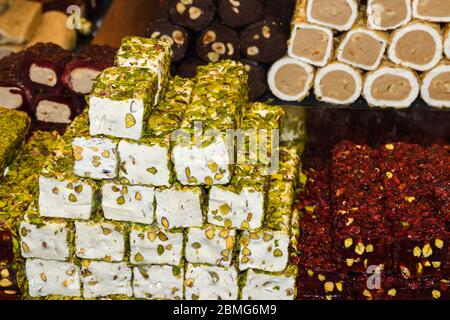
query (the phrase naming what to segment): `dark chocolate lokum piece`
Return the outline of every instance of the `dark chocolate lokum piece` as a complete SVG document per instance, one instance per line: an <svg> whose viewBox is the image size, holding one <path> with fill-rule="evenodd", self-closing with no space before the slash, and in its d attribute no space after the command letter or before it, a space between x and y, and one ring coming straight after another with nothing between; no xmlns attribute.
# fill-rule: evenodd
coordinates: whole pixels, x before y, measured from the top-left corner
<svg viewBox="0 0 450 320"><path fill-rule="evenodd" d="M197 68L200 66L206 65L206 62L198 58L194 57L190 57L182 61L179 65L177 72L178 75L183 78L192 78L196 77L197 73Z"/></svg>
<svg viewBox="0 0 450 320"><path fill-rule="evenodd" d="M224 25L215 25L204 30L197 39L196 46L197 55L206 62L216 62L223 59L237 60L240 56L239 38L237 33Z"/></svg>
<svg viewBox="0 0 450 320"><path fill-rule="evenodd" d="M6 57L0 60L0 105L8 109L15 109L26 110L28 109L31 97L31 92L27 87L22 84L22 64L24 55L21 51L20 53L13 53Z"/></svg>
<svg viewBox="0 0 450 320"><path fill-rule="evenodd" d="M177 62L184 58L189 46L189 35L188 31L184 28L176 25L168 21L158 21L151 24L147 29L146 34L148 37L161 39L166 41L170 43L172 48L173 54L172 62Z"/></svg>
<svg viewBox="0 0 450 320"><path fill-rule="evenodd" d="M66 66L61 79L67 89L76 94L85 95L90 93L92 89L94 79L105 69L114 65L114 59L117 51L118 50L109 46L97 45L89 45L76 54L70 62Z"/></svg>
<svg viewBox="0 0 450 320"><path fill-rule="evenodd" d="M248 73L249 97L250 100L254 101L256 100L265 94L268 88L266 78L267 80L267 71L265 66L255 61L250 60L246 59L241 60L244 66Z"/></svg>
<svg viewBox="0 0 450 320"><path fill-rule="evenodd" d="M188 28L195 31L199 31L205 28L210 25L214 18L216 12L216 8L213 0L171 0L169 7L169 12L171 19L174 23Z"/></svg>
<svg viewBox="0 0 450 320"><path fill-rule="evenodd" d="M241 28L259 20L262 16L264 12L264 4L262 0L219 0L218 5L218 12L223 23L228 26L232 28Z"/></svg>
<svg viewBox="0 0 450 320"><path fill-rule="evenodd" d="M22 65L23 73L23 80L25 84L37 89L45 89L56 90L62 87L61 77L64 71L66 64L72 59L72 53L55 44L49 43L39 43L25 50L24 60Z"/></svg>
<svg viewBox="0 0 450 320"><path fill-rule="evenodd" d="M241 44L241 52L249 59L265 63L271 63L282 57L286 52L286 45L288 37L287 32L283 30L277 22L273 21L267 21L263 20L247 26L240 34Z"/></svg>

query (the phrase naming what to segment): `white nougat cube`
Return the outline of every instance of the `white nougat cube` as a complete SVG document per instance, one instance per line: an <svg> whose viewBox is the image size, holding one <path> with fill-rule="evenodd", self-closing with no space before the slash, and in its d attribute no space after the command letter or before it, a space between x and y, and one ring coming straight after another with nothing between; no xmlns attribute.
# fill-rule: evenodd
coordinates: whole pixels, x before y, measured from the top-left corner
<svg viewBox="0 0 450 320"><path fill-rule="evenodd" d="M158 189L155 191L156 203L156 208L155 213L158 226L168 229L177 228L185 228L197 226L202 226L203 222L203 217L201 204L202 200L202 190L197 187L173 187L169 189Z"/></svg>
<svg viewBox="0 0 450 320"><path fill-rule="evenodd" d="M289 256L289 248L290 238L288 234L284 232L265 230L266 231L250 232L244 232L240 239L240 244L239 267L241 271L249 269L256 269L271 272L281 272L286 268Z"/></svg>
<svg viewBox="0 0 450 320"><path fill-rule="evenodd" d="M90 97L89 102L90 135L105 135L122 138L127 138L137 140L141 137L144 123L144 114L146 110L144 100L138 98L136 99L113 100L106 97Z"/></svg>
<svg viewBox="0 0 450 320"><path fill-rule="evenodd" d="M106 219L147 224L152 224L154 221L154 189L149 187L141 186L128 186L111 183L106 183L102 188L102 208Z"/></svg>
<svg viewBox="0 0 450 320"><path fill-rule="evenodd" d="M84 260L82 263L82 268L81 273L84 292L84 297L89 298L106 297L114 295L118 295L131 297L133 294L131 283L132 275L132 271L125 262L115 263L96 261L90 261Z"/></svg>
<svg viewBox="0 0 450 320"><path fill-rule="evenodd" d="M74 172L77 176L95 179L112 179L116 177L118 170L117 143L108 138L89 138L81 137L74 139L72 145L75 161L74 168Z"/></svg>
<svg viewBox="0 0 450 320"><path fill-rule="evenodd" d="M31 297L59 296L72 297L77 297L81 296L80 273L79 268L74 264L65 262L41 260L37 259L27 259L25 265L26 276L28 283L28 292Z"/></svg>
<svg viewBox="0 0 450 320"><path fill-rule="evenodd" d="M54 260L63 261L67 260L69 256L68 237L69 229L67 223L54 221L55 222L44 222L41 224L37 225L27 221L22 221L20 225L20 240L22 257L27 258L35 258L47 260Z"/></svg>
<svg viewBox="0 0 450 320"><path fill-rule="evenodd" d="M171 266L142 266L133 268L134 279L133 280L133 284L134 296L137 298L145 299L178 300L183 299L183 269Z"/></svg>
<svg viewBox="0 0 450 320"><path fill-rule="evenodd" d="M180 265L183 252L183 232L172 232L162 229L158 229L151 227L146 228L138 225L132 227L130 235L130 261L134 264L156 264L160 265L164 264L176 266Z"/></svg>
<svg viewBox="0 0 450 320"><path fill-rule="evenodd" d="M189 228L187 234L186 251L186 260L191 263L198 263L223 266L225 267L230 266L232 258L236 234L236 230L211 226L203 228Z"/></svg>
<svg viewBox="0 0 450 320"><path fill-rule="evenodd" d="M119 144L118 149L121 161L120 172L120 177L128 180L131 185L171 186L171 173L169 167L169 146L159 145L158 144L152 145L127 142L129 141L122 140Z"/></svg>
<svg viewBox="0 0 450 320"><path fill-rule="evenodd" d="M235 190L231 187L213 186L210 191L208 211L207 218L208 222L217 225L230 227L245 230L251 230L261 228L264 217L264 192L261 188L247 187L243 187L240 189Z"/></svg>
<svg viewBox="0 0 450 320"><path fill-rule="evenodd" d="M80 219L85 220L90 218L93 207L93 189L90 184L81 180L74 183L67 181L60 181L41 176L39 179L39 212L41 216L45 217L75 219Z"/></svg>
<svg viewBox="0 0 450 320"><path fill-rule="evenodd" d="M237 300L238 296L238 274L234 267L225 268L213 266L198 265L188 264L185 279L185 295L187 300Z"/></svg>
<svg viewBox="0 0 450 320"><path fill-rule="evenodd" d="M232 164L231 149L228 144L227 139L225 134L220 134L205 146L198 143L187 143L182 140L174 144L172 150L172 159L174 164L174 168L179 182L184 185L221 185L229 183L231 177L230 166Z"/></svg>
<svg viewBox="0 0 450 320"><path fill-rule="evenodd" d="M80 222L76 221L75 226L76 231L75 236L76 255L80 258L87 259L106 259L109 261L119 261L123 260L125 251L125 245L124 232L114 224L108 223L84 222Z"/></svg>
<svg viewBox="0 0 450 320"><path fill-rule="evenodd" d="M242 300L293 300L295 297L295 276L277 275L263 273L252 270L247 270L246 279L242 292Z"/></svg>

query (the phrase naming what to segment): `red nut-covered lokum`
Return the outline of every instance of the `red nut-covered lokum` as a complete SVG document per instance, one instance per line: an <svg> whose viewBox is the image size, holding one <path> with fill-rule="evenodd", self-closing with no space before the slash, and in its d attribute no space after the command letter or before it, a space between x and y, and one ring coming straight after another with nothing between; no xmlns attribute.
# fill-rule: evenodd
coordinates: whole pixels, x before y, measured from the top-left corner
<svg viewBox="0 0 450 320"><path fill-rule="evenodd" d="M386 194L385 205L393 229L395 241L394 250L394 258L395 272L407 279L418 279L430 276L437 276L441 274L448 259L448 233L445 229L443 220L435 206L433 198L433 189L428 177L427 168L429 161L424 147L418 145L401 143L394 144L387 144L380 147L382 157L381 166Z"/></svg>
<svg viewBox="0 0 450 320"><path fill-rule="evenodd" d="M332 191L331 195L333 208L335 234L337 245L337 249L340 253L342 266L349 271L363 273L371 266L379 266L385 269L390 267L391 258L390 254L392 239L389 225L384 210L384 191L377 161L378 157L377 151L367 146L359 145L344 141L336 146L332 151Z"/></svg>
<svg viewBox="0 0 450 320"><path fill-rule="evenodd" d="M297 208L303 211L303 216L300 222L301 234L298 247L299 251L299 265L300 267L298 279L298 298L308 300L321 300L344 299L348 298L349 294L346 287L346 276L341 273L337 266L334 245L331 217L329 175L328 169L318 171L308 170L308 181L305 189L300 195L300 201Z"/></svg>

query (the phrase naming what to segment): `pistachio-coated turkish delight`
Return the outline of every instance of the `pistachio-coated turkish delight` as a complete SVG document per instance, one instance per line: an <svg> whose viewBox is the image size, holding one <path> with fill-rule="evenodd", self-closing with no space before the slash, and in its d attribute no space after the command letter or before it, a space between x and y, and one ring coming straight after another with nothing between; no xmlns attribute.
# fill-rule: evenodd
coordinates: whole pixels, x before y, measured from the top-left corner
<svg viewBox="0 0 450 320"><path fill-rule="evenodd" d="M156 206L155 216L158 226L165 229L184 228L199 226L203 226L203 196L202 189L198 187L181 186L181 185L176 184L169 188L159 188L155 190Z"/></svg>
<svg viewBox="0 0 450 320"><path fill-rule="evenodd" d="M116 56L116 65L122 67L137 67L149 70L151 72L157 74L157 83L158 89L154 96L155 103L158 103L163 94L166 87L166 84L170 76L170 66L173 53L172 52L171 46L168 42L159 39L130 36L122 39L121 47L119 49Z"/></svg>
<svg viewBox="0 0 450 320"><path fill-rule="evenodd" d="M81 278L83 286L83 297L88 299L93 298L110 298L125 299L131 297L133 293L131 282L132 278L132 269L123 262L109 262L97 261L81 260Z"/></svg>
<svg viewBox="0 0 450 320"><path fill-rule="evenodd" d="M154 226L144 226L136 224L132 226L130 234L130 263L138 265L146 265L150 264L180 266L183 255L183 247L184 239L183 232L179 230L167 230L158 228Z"/></svg>
<svg viewBox="0 0 450 320"><path fill-rule="evenodd" d="M109 183L105 183L102 188L102 207L105 218L112 220L141 223L144 224L152 224L154 221L154 188L143 186L127 186L111 182Z"/></svg>
<svg viewBox="0 0 450 320"><path fill-rule="evenodd" d="M238 275L235 267L223 268L223 267L188 264L185 276L185 298L188 300L236 300L238 297Z"/></svg>
<svg viewBox="0 0 450 320"><path fill-rule="evenodd" d="M279 231L262 230L255 232L244 232L239 241L240 246L239 263L239 269L242 271L249 269L254 269L271 272L281 272L287 267L289 255L289 247L290 239L287 233Z"/></svg>
<svg viewBox="0 0 450 320"><path fill-rule="evenodd" d="M17 152L20 148L25 139L30 123L30 119L25 112L3 109L5 108L0 108L0 137L1 135L0 144L0 172L3 172L6 167L14 158Z"/></svg>
<svg viewBox="0 0 450 320"><path fill-rule="evenodd" d="M122 67L112 67L104 70L96 80L92 91L89 97L89 102L90 134L94 136L97 135L104 135L122 138L128 138L137 140L142 137L145 122L147 121L154 103L154 96L157 90L157 78L155 74L144 69L133 67L128 68Z"/></svg>
<svg viewBox="0 0 450 320"><path fill-rule="evenodd" d="M242 288L242 300L291 300L295 299L296 293L296 266L292 266L285 273L270 273L258 271L250 269L245 273L245 281Z"/></svg>
<svg viewBox="0 0 450 320"><path fill-rule="evenodd" d="M185 251L187 261L191 263L198 263L228 267L230 266L232 260L236 237L236 231L233 229L223 228L209 225L199 228L197 227L189 228L187 232L187 239Z"/></svg>
<svg viewBox="0 0 450 320"><path fill-rule="evenodd" d="M138 185L169 186L174 182L174 176L172 172L172 163L170 160L170 136L164 137L145 137L137 141L121 140L118 146L118 151L120 159L120 167L119 174L121 182L128 184Z"/></svg>
<svg viewBox="0 0 450 320"><path fill-rule="evenodd" d="M264 185L250 185L238 186L240 185L218 186L211 187L209 195L209 201L207 218L209 223L216 225L246 230L258 229L262 226L265 212L265 190Z"/></svg>
<svg viewBox="0 0 450 320"><path fill-rule="evenodd" d="M156 265L150 266L141 266L133 268L133 286L134 296L139 299L164 300L183 300L183 287L184 269L176 267L164 265L160 266Z"/></svg>
<svg viewBox="0 0 450 320"><path fill-rule="evenodd" d="M269 186L267 206L267 214L265 220L265 224L269 229L290 232L291 216L295 194L293 182L276 181L272 181Z"/></svg>

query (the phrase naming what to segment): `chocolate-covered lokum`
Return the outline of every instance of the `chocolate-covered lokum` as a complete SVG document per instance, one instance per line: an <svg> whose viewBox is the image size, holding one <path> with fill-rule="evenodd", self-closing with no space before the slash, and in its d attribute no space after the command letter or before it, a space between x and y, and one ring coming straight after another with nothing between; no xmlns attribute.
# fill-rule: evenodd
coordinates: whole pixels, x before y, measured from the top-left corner
<svg viewBox="0 0 450 320"><path fill-rule="evenodd" d="M216 62L223 59L228 59L237 60L240 55L239 35L233 30L223 25L215 25L217 26L212 26L204 30L197 39L196 48L197 55L202 59L208 62Z"/></svg>
<svg viewBox="0 0 450 320"><path fill-rule="evenodd" d="M85 95L90 93L92 89L94 80L103 70L114 65L114 59L117 49L108 46L96 45L89 45L78 52L74 57L66 66L62 77L62 81L66 88L75 94Z"/></svg>
<svg viewBox="0 0 450 320"><path fill-rule="evenodd" d="M177 70L177 74L181 77L186 78L192 78L196 77L197 73L197 68L200 66L206 65L206 62L196 57L189 57L182 61L179 65Z"/></svg>
<svg viewBox="0 0 450 320"><path fill-rule="evenodd" d="M263 20L250 25L243 30L240 35L241 47L242 53L248 58L259 62L270 63L282 57L286 50L285 42L286 43L289 35L281 28L279 24L273 21L265 21Z"/></svg>
<svg viewBox="0 0 450 320"><path fill-rule="evenodd" d="M158 21L151 24L147 30L146 33L149 37L161 39L166 41L170 43L172 48L173 54L172 62L177 62L184 58L189 46L189 39L190 39L188 31L184 28L180 26L174 24L168 21Z"/></svg>
<svg viewBox="0 0 450 320"><path fill-rule="evenodd" d="M244 59L240 61L243 63L245 68L248 73L249 97L250 101L254 101L258 99L265 94L268 89L267 80L267 70L265 66L255 61L253 61L248 59Z"/></svg>
<svg viewBox="0 0 450 320"><path fill-rule="evenodd" d="M172 22L177 24L188 28L195 31L199 31L207 27L213 20L215 16L216 10L215 4L213 0L195 0L191 1L175 0L170 0L169 11Z"/></svg>
<svg viewBox="0 0 450 320"><path fill-rule="evenodd" d="M261 0L219 0L218 5L218 12L223 23L232 28L238 29L243 27L251 23L258 21L262 16L264 12L264 2Z"/></svg>
<svg viewBox="0 0 450 320"><path fill-rule="evenodd" d="M28 87L22 84L22 67L24 52L13 53L0 60L0 105L8 109L16 109L27 110L30 104L32 95Z"/></svg>
<svg viewBox="0 0 450 320"><path fill-rule="evenodd" d="M51 89L55 90L61 88L62 84L61 79L65 67L72 57L72 53L55 44L49 43L39 43L26 50L22 67L23 73L23 80L25 84L38 89Z"/></svg>

